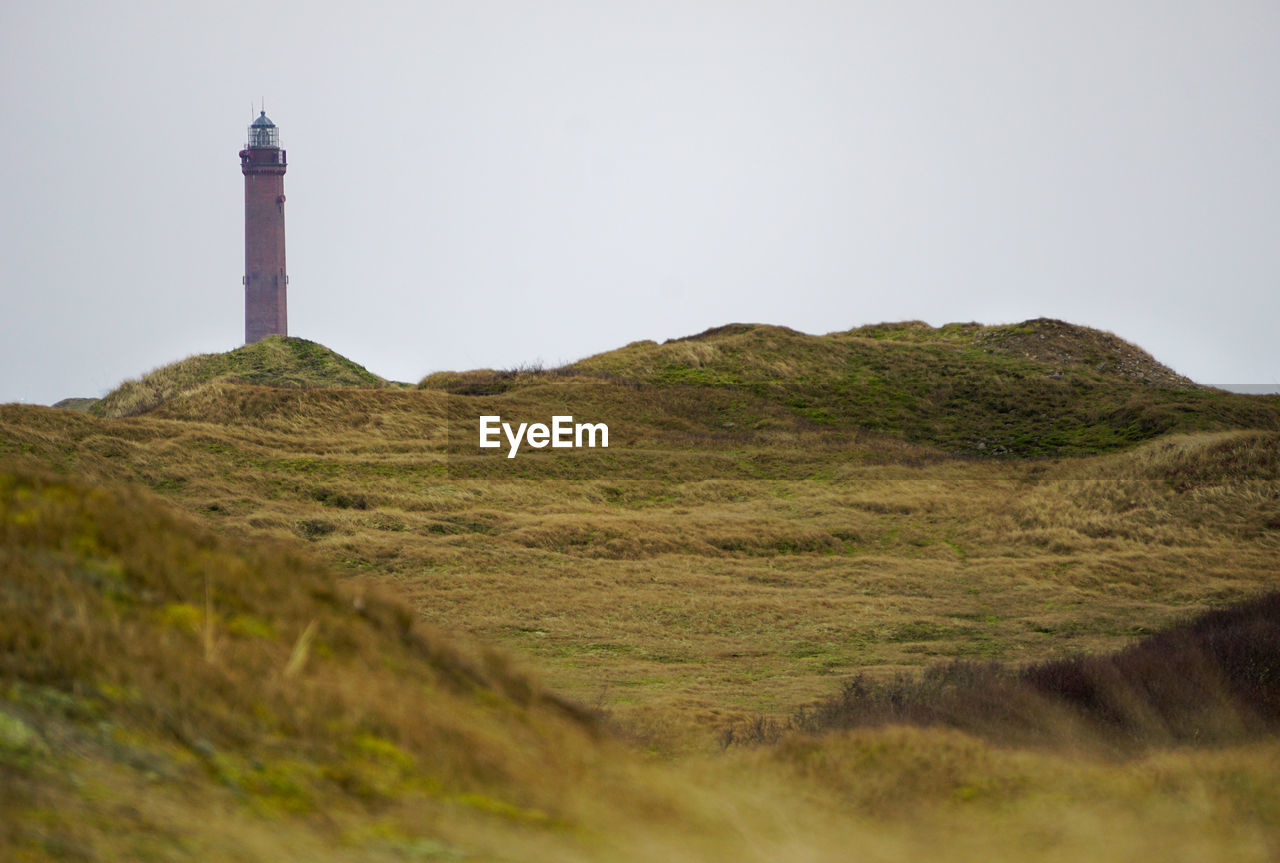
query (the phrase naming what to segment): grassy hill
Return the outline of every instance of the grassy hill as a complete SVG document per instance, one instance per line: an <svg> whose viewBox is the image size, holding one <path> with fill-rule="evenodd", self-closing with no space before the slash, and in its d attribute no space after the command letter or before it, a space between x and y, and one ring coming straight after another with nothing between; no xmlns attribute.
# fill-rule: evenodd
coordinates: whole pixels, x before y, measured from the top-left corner
<svg viewBox="0 0 1280 863"><path fill-rule="evenodd" d="M89 397L69 397L58 401L50 406L61 409L83 411L88 411L92 405L98 401L98 399Z"/></svg>
<svg viewBox="0 0 1280 863"><path fill-rule="evenodd" d="M225 353L197 355L157 369L136 380L127 381L87 408L93 415L104 417L132 416L148 411L169 400L216 382L253 383L281 387L387 387L388 382L346 358L317 343L294 337L271 336Z"/></svg>
<svg viewBox="0 0 1280 863"><path fill-rule="evenodd" d="M0 406L0 854L15 859L738 860L915 859L1271 860L1280 846L1280 742L1274 735L1274 626L1240 611L1222 643L1261 646L1238 674L1205 645L1193 617L1275 591L1280 547L1280 441L1277 400L1196 389L1116 337L1046 321L1011 327L889 325L818 337L744 324L663 345L638 344L555 371L439 373L417 388L277 387L224 379L192 388L126 420L22 405ZM517 460L475 447L480 413L538 422L563 412L611 424L609 450L523 452ZM1012 428L1069 436L1058 457L1023 458L956 441ZM1178 432L1129 434L1105 405L1172 412ZM977 406L954 428L941 406L948 379L968 379ZM1041 387L1054 394L1053 424L1018 408L992 413L993 399L1030 398ZM884 375L856 411L850 375Z"/></svg>
<svg viewBox="0 0 1280 863"><path fill-rule="evenodd" d="M207 846L218 859L269 859L301 840L288 859L397 859L414 850L449 852L441 837L523 824L553 825L572 817L564 808L567 778L578 773L595 734L589 715L550 695L494 652L460 645L414 622L412 611L368 585L338 585L329 573L285 547L222 541L135 490L95 487L19 473L0 475L0 568L9 612L0 637L0 802L4 859L168 859L175 849ZM344 847L329 849L293 826L276 838L274 823L284 816L323 821Z"/></svg>
<svg viewBox="0 0 1280 863"><path fill-rule="evenodd" d="M719 409L718 424L747 431L768 427L776 417L767 408L783 408L802 420L834 430L890 435L958 454L1035 456L1106 452L1171 432L1221 428L1278 427L1277 401L1266 403L1199 386L1164 367L1140 349L1110 334L1044 318L1002 328L958 323L935 329L918 322L867 327L815 337L776 326L734 324L666 343L640 342L545 373L446 373L429 376L419 385L462 395L494 395L523 387L571 379L594 379L655 389L668 398L690 389L723 405L728 400L739 407Z"/></svg>
<svg viewBox="0 0 1280 863"><path fill-rule="evenodd" d="M426 859L643 861L840 859L854 846L872 860L922 859L942 851L955 860L1022 860L1061 855L1111 861L1154 852L1166 859L1267 860L1280 807L1273 769L1280 747L1273 739L1195 752L1137 754L1120 763L1077 750L1012 750L946 731L895 729L785 738L771 747L656 762L641 757L599 717L552 694L500 653L417 622L413 608L365 579L341 581L295 547L220 537L142 491L9 469L0 473L0 564L6 615L0 643L0 855L13 860L413 861Z"/></svg>

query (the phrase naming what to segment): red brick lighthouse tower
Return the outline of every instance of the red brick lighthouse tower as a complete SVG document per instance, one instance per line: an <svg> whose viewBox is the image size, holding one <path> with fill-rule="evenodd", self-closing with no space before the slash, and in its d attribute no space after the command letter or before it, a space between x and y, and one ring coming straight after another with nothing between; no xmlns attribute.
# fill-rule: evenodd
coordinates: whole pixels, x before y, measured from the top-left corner
<svg viewBox="0 0 1280 863"><path fill-rule="evenodd" d="M269 334L287 335L287 324L285 244L283 176L286 170L286 152L280 148L278 127L263 113L248 127L248 142L239 154L245 181L245 344L256 342Z"/></svg>

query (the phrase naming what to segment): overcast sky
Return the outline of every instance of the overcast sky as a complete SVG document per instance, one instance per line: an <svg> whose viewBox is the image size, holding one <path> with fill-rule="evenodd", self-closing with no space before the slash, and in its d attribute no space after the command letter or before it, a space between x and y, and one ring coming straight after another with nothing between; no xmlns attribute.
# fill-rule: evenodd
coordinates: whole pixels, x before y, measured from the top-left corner
<svg viewBox="0 0 1280 863"><path fill-rule="evenodd" d="M1280 2L1220 0L831 0L586 0L322 3L5 1L0 14L0 402L101 395L122 380L193 353L228 350L243 343L243 182L237 155L261 98L287 149L289 333L321 342L388 378L415 381L432 370L562 363L648 337L659 341L735 321L777 323L815 334L894 320L1012 322L1043 315L1113 331L1202 383L1280 382Z"/></svg>

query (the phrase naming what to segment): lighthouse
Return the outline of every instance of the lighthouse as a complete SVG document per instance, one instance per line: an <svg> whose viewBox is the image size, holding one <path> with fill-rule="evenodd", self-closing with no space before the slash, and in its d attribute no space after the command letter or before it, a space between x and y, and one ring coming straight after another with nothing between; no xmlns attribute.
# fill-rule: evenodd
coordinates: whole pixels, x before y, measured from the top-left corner
<svg viewBox="0 0 1280 863"><path fill-rule="evenodd" d="M285 245L283 176L286 170L286 153L280 146L278 127L263 112L248 126L248 141L239 154L245 182L245 273L243 280L245 295L245 343L250 344L272 334L287 335L287 305L286 298L288 279L285 260Z"/></svg>

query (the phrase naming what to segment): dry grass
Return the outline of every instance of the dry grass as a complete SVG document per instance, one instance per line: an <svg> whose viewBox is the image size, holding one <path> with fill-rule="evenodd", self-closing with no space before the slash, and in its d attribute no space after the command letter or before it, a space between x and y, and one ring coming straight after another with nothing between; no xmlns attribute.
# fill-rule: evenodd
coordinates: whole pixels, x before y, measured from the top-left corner
<svg viewBox="0 0 1280 863"><path fill-rule="evenodd" d="M113 417L133 416L151 410L168 401L213 382L233 381L291 387L386 387L388 382L344 357L316 343L294 337L272 336L225 353L197 355L154 370L138 379L126 381L104 397L80 407L98 416ZM59 402L59 407L79 407Z"/></svg>
<svg viewBox="0 0 1280 863"><path fill-rule="evenodd" d="M0 485L0 549L6 618L0 654L0 855L12 860L400 860L435 859L808 861L846 859L852 848L864 859L1074 859L1267 860L1276 853L1280 824L1275 742L1204 752L1159 752L1122 765L1073 752L1009 751L951 732L893 730L788 740L769 750L647 764L592 730L592 724L493 653L422 628L405 607L354 582L343 587L297 552L278 545L222 540L140 492L9 472Z"/></svg>
<svg viewBox="0 0 1280 863"><path fill-rule="evenodd" d="M467 409L534 418L550 416L558 389L523 388L506 402L465 399L433 391L281 390L222 384L177 400L149 417L108 424L73 413L12 406L0 415L5 448L89 479L138 481L180 503L223 533L302 542L342 571L396 586L430 622L467 631L536 659L556 689L610 711L619 723L665 747L714 740L722 727L761 713L780 717L837 689L841 678L864 671L879 680L950 657L1023 663L1083 651L1109 651L1207 604L1221 604L1273 588L1280 512L1276 489L1276 432L1233 432L1162 440L1131 452L1091 459L1025 462L956 460L891 440L862 437L835 446L825 429L798 424L735 440L730 430L641 424L648 402L621 406L617 453L533 453L528 460L453 453L449 422L461 423ZM607 404L608 387L593 383L574 390L573 407Z"/></svg>
<svg viewBox="0 0 1280 863"><path fill-rule="evenodd" d="M755 751L719 752L723 730L820 704L857 676L876 687L953 658L1018 666L1119 650L1194 613L1273 590L1280 549L1280 435L1273 427L1164 436L1136 448L1088 458L980 460L827 420L766 390L705 380L625 381L529 371L439 377L422 389L280 389L217 381L186 391L145 415L119 421L26 406L0 407L0 468L7 469L0 669L0 763L7 772L8 845L35 859L164 859L206 852L209 859L390 859L827 860L858 847L868 859L1113 859L1269 859L1280 848L1273 740L1204 751L1158 750L1120 764L1086 751L1014 751L941 730L851 731ZM482 412L541 422L558 412L611 423L609 451L543 452L511 460L475 449L475 420ZM733 338L787 346L759 360L761 374L805 377L832 343L791 351L786 330L736 329L664 347L714 372ZM976 332L905 330L888 342L922 341L930 350L972 350ZM1241 403L1227 398L1186 421L1217 425ZM887 340L862 331L847 338L861 352ZM603 717L597 728L571 702Z"/></svg>
<svg viewBox="0 0 1280 863"><path fill-rule="evenodd" d="M601 735L591 714L548 693L501 654L423 627L408 607L363 583L342 585L299 553L273 543L240 544L217 538L138 491L85 485L20 472L0 474L0 587L7 612L0 639L0 855L7 859L161 859L198 853L204 859L404 859L511 855L540 859L592 859L619 841L601 830L615 821L624 835L635 828L626 811L650 812L676 836L703 830L701 816ZM627 859L655 859L622 847Z"/></svg>

